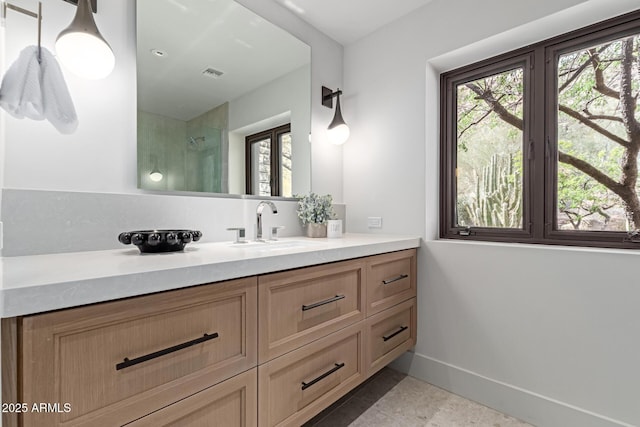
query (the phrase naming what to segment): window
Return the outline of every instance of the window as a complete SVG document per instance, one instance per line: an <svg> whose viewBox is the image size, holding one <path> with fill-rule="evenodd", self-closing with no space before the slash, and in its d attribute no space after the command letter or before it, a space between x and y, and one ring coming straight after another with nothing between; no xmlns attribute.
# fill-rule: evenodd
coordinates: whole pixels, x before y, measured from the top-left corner
<svg viewBox="0 0 640 427"><path fill-rule="evenodd" d="M638 164L640 149L640 11L638 11L525 48L455 70L441 75L441 185L440 236L449 238L632 248L640 248L640 182L638 178Z"/></svg>
<svg viewBox="0 0 640 427"><path fill-rule="evenodd" d="M262 196L275 196L292 197L292 144L290 123L282 126L245 137L246 145L245 155L246 159L246 193Z"/></svg>

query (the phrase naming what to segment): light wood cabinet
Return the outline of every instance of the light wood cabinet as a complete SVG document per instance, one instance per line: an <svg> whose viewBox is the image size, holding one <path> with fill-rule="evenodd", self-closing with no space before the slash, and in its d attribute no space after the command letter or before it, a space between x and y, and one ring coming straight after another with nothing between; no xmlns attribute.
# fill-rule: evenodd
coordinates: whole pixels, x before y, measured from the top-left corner
<svg viewBox="0 0 640 427"><path fill-rule="evenodd" d="M365 263L361 260L353 260L259 276L259 309L260 313L259 332L259 363L263 363L285 353L363 319L365 299L364 284L364 275Z"/></svg>
<svg viewBox="0 0 640 427"><path fill-rule="evenodd" d="M259 427L286 426L297 427L308 420L414 345L416 340L416 250L412 249L317 267L299 269L259 277L259 367ZM314 307L307 318L304 308Z"/></svg>
<svg viewBox="0 0 640 427"><path fill-rule="evenodd" d="M130 427L300 426L416 343L416 249L402 251L211 284L29 316L2 320L2 388L4 403L26 403L30 409L24 413L3 413L3 427ZM33 404L50 404L43 412L31 410Z"/></svg>
<svg viewBox="0 0 640 427"><path fill-rule="evenodd" d="M416 249L402 251L379 255L368 258L367 263L367 302L366 313L368 317L382 311L408 299L416 296Z"/></svg>
<svg viewBox="0 0 640 427"><path fill-rule="evenodd" d="M22 318L19 326L21 353L19 357L21 372L20 403L48 402L69 403L70 412L52 413L27 412L22 417L23 427L38 426L114 426L134 420L255 366L257 362L256 334L257 324L256 277L226 282L37 315Z"/></svg>
<svg viewBox="0 0 640 427"><path fill-rule="evenodd" d="M367 376L371 376L402 354L414 346L416 342L417 311L416 298L412 298L367 319L365 332L366 342L366 370Z"/></svg>
<svg viewBox="0 0 640 427"><path fill-rule="evenodd" d="M257 369L253 368L228 380L213 386L131 423L126 427L257 427Z"/></svg>
<svg viewBox="0 0 640 427"><path fill-rule="evenodd" d="M260 426L299 426L363 381L364 375L363 330L362 325L358 323L275 359L258 367Z"/></svg>

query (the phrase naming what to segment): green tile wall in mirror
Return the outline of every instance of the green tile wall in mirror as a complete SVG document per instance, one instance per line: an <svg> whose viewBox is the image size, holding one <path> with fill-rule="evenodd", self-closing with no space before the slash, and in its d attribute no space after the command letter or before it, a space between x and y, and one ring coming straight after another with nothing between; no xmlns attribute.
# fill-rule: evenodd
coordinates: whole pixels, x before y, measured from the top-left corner
<svg viewBox="0 0 640 427"><path fill-rule="evenodd" d="M310 47L290 34L232 0L137 0L137 123L138 187L142 189L288 197L310 191L311 148L309 143L311 102L310 63Z"/></svg>

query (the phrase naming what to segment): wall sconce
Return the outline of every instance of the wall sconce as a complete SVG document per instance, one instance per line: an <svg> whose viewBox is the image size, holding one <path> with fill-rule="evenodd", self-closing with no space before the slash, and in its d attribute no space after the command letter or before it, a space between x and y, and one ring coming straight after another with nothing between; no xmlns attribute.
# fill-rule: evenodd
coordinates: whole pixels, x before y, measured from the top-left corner
<svg viewBox="0 0 640 427"><path fill-rule="evenodd" d="M349 127L346 124L342 116L340 102L340 96L342 92L339 88L334 92L330 89L322 85L322 105L329 108L333 108L333 97L336 97L336 108L334 117L328 127L328 133L330 141L334 144L340 145L346 142L349 137L350 133Z"/></svg>
<svg viewBox="0 0 640 427"><path fill-rule="evenodd" d="M149 178L154 182L158 182L162 180L163 179L163 175L159 169L157 163L157 157L154 156L154 166L152 170L149 175Z"/></svg>
<svg viewBox="0 0 640 427"><path fill-rule="evenodd" d="M66 67L75 74L81 77L94 80L104 78L111 73L115 65L115 57L111 48L99 31L94 20L90 0L77 0L77 10L71 24L58 35L55 45L57 56Z"/></svg>

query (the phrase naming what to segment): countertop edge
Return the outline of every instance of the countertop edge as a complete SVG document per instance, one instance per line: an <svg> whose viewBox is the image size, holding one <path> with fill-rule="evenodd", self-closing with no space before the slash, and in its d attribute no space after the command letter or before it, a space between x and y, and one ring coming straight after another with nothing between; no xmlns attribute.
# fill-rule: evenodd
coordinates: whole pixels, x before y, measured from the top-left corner
<svg viewBox="0 0 640 427"><path fill-rule="evenodd" d="M27 315L132 297L245 277L369 256L420 247L420 237L400 236L383 236L376 238L374 234L367 242L337 247L319 248L315 250L289 250L284 253L277 253L229 260L205 262L195 265L130 273L116 274L79 280L60 281L19 287L1 287L0 292L0 317L5 318Z"/></svg>

